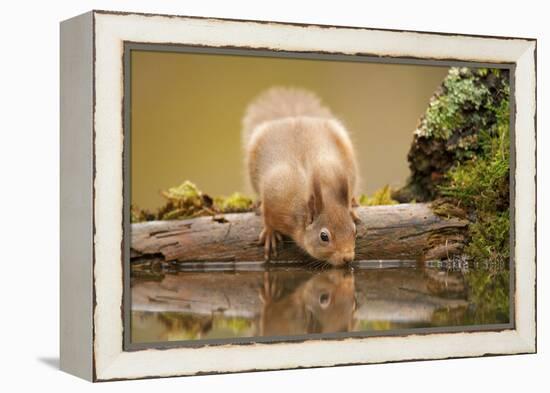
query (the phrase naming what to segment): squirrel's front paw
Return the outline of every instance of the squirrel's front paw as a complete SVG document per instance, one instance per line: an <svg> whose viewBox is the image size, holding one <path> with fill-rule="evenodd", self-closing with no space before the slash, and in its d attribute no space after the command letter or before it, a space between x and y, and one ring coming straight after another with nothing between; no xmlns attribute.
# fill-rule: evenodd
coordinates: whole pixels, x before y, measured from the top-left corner
<svg viewBox="0 0 550 393"><path fill-rule="evenodd" d="M282 240L282 235L276 231L275 231L270 228L264 228L261 233L259 239L260 244L264 244L264 260L269 261L271 256L277 257L277 242Z"/></svg>

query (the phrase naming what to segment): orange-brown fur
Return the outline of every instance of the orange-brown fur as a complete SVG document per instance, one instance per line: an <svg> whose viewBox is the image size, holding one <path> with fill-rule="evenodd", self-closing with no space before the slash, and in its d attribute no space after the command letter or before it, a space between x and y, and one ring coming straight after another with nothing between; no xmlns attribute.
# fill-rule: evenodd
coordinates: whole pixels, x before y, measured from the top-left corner
<svg viewBox="0 0 550 393"><path fill-rule="evenodd" d="M355 314L356 306L354 277L348 270L329 270L318 274L291 289L290 293L278 293L283 289L278 287L278 281L270 278L269 273L264 279L264 285L260 292L260 298L262 302L262 310L260 316L260 334L264 336L343 332L354 331L356 323Z"/></svg>
<svg viewBox="0 0 550 393"><path fill-rule="evenodd" d="M357 167L354 150L347 131L315 95L305 90L285 88L272 88L258 97L248 108L243 121L243 139L250 182L260 198L264 227L259 239L264 243L267 260L271 255L276 256L276 246L282 235L288 236L313 257L337 266L353 260L354 254L356 229L352 203L358 180ZM321 241L320 232L328 233L329 241Z"/></svg>

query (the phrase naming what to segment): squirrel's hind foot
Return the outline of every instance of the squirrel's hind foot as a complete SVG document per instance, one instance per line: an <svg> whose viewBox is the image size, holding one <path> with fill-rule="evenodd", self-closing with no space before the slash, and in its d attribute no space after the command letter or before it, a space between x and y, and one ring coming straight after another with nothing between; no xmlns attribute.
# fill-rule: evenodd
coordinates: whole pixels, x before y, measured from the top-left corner
<svg viewBox="0 0 550 393"><path fill-rule="evenodd" d="M282 235L278 232L269 228L265 227L262 231L259 237L259 243L264 245L264 257L265 261L269 261L272 256L276 258L277 256L277 243L282 241Z"/></svg>

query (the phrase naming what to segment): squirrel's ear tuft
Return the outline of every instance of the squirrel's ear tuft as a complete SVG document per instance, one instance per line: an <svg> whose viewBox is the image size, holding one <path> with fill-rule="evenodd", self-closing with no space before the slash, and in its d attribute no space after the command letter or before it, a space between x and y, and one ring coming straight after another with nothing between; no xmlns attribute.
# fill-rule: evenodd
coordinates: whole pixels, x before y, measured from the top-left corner
<svg viewBox="0 0 550 393"><path fill-rule="evenodd" d="M320 181L318 177L314 175L313 179L312 186L308 203L309 217L309 221L310 223L322 212L323 208L323 202Z"/></svg>

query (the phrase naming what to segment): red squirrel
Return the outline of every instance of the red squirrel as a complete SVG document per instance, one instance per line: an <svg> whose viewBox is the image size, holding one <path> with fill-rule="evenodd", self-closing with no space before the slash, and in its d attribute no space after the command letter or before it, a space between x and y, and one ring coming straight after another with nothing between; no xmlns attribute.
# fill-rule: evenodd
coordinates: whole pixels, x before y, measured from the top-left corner
<svg viewBox="0 0 550 393"><path fill-rule="evenodd" d="M314 275L308 280L297 285L292 283L288 294L279 286L280 280L286 278L285 283L292 282L289 276L294 273L290 271L286 272L265 273L263 286L259 293L262 304L262 308L259 321L260 335L266 336L281 335L292 335L318 333L347 332L356 330L357 324L356 313L357 303L355 297L355 283L353 275L347 270L338 269L330 269Z"/></svg>
<svg viewBox="0 0 550 393"><path fill-rule="evenodd" d="M277 256L277 243L282 241L282 235L288 236L312 257L338 267L354 260L357 217L354 211L356 205L354 197L358 180L358 172L354 149L347 130L321 102L315 94L306 90L294 88L274 87L261 94L248 106L243 119L243 139L248 173L252 187L259 197L263 226L259 239L264 246L265 260Z"/></svg>

